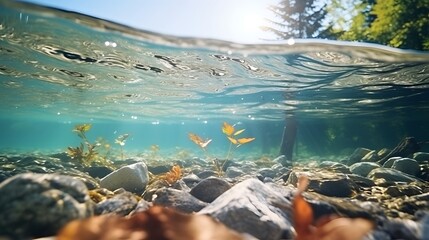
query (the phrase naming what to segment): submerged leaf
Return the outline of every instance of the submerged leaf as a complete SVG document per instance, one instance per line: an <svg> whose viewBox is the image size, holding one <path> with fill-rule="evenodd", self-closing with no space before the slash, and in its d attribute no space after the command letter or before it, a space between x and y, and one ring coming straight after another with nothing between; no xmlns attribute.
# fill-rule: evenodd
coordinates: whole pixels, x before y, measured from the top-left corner
<svg viewBox="0 0 429 240"><path fill-rule="evenodd" d="M240 145L248 143L256 139L254 138L239 138L241 139L237 139L237 140Z"/></svg>
<svg viewBox="0 0 429 240"><path fill-rule="evenodd" d="M83 124L79 125L76 125L74 129L72 130L76 132L80 132L82 133L86 132L90 130L92 126L92 124Z"/></svg>
<svg viewBox="0 0 429 240"><path fill-rule="evenodd" d="M237 140L231 137L227 136L227 137L231 142L232 143L235 145L238 144Z"/></svg>
<svg viewBox="0 0 429 240"><path fill-rule="evenodd" d="M236 136L240 134L246 130L244 129L243 129L236 131L234 134L234 136Z"/></svg>
<svg viewBox="0 0 429 240"><path fill-rule="evenodd" d="M222 129L223 133L227 135L227 136L231 136L234 132L235 131L234 127L226 122L224 122L223 125Z"/></svg>
<svg viewBox="0 0 429 240"><path fill-rule="evenodd" d="M202 138L195 134L191 133L188 134L189 139L199 146L204 149L212 140L211 139L205 140L202 139Z"/></svg>

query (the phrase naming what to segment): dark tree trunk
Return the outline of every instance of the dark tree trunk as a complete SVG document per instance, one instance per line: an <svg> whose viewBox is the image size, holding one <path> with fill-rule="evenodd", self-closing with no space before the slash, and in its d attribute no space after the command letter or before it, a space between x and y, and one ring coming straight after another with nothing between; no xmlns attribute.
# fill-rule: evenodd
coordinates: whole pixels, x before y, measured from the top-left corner
<svg viewBox="0 0 429 240"><path fill-rule="evenodd" d="M297 132L297 121L294 116L290 117L287 117L285 122L285 126L283 134L282 139L280 150L280 155L284 155L286 158L286 160L292 161L293 153L294 146Z"/></svg>
<svg viewBox="0 0 429 240"><path fill-rule="evenodd" d="M420 146L419 145L414 137L407 137L403 139L402 139L400 143L387 155L378 162L382 165L390 158L393 157L408 157L414 153L419 151L420 150Z"/></svg>

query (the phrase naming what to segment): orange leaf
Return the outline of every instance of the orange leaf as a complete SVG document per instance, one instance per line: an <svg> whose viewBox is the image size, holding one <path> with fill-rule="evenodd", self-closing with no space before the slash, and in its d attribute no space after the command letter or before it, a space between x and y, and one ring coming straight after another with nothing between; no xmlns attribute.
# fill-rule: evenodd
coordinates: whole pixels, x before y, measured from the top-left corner
<svg viewBox="0 0 429 240"><path fill-rule="evenodd" d="M236 140L239 142L237 143L241 144L245 144L250 142L256 139L254 138L241 138Z"/></svg>
<svg viewBox="0 0 429 240"><path fill-rule="evenodd" d="M240 134L246 130L244 129L243 129L236 131L234 134L234 136L236 136Z"/></svg>
<svg viewBox="0 0 429 240"><path fill-rule="evenodd" d="M227 137L234 145L239 143L237 141L237 140L231 137L227 136Z"/></svg>
<svg viewBox="0 0 429 240"><path fill-rule="evenodd" d="M224 122L223 125L222 129L223 133L227 135L227 136L231 136L234 132L235 131L234 127L226 122Z"/></svg>
<svg viewBox="0 0 429 240"><path fill-rule="evenodd" d="M313 221L313 211L311 207L305 200L302 195L302 193L308 185L308 178L302 175L299 179L297 192L293 200L292 205L293 211L294 227L297 234L296 240L300 240L309 239L309 235L311 235L310 227Z"/></svg>
<svg viewBox="0 0 429 240"><path fill-rule="evenodd" d="M69 223L61 229L55 239L60 240L72 240L76 239L83 240L109 240L116 239L139 240L151 240L155 239L160 240L197 239L217 239L240 240L245 238L241 234L233 230L231 230L221 223L206 215L188 215L180 213L172 209L155 206L143 212L137 213L127 218L113 215L103 215L81 220L76 220Z"/></svg>

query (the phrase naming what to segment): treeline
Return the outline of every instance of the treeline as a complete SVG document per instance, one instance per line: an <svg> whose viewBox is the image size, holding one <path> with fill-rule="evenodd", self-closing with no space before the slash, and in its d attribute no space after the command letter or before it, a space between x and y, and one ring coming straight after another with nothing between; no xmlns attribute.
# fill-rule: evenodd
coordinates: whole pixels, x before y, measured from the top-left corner
<svg viewBox="0 0 429 240"><path fill-rule="evenodd" d="M275 15L274 19L270 19L267 25L263 27L264 30L272 32L280 39L299 38L319 38L339 40L370 42L406 49L425 50L429 50L429 0L313 0L281 0L278 4L269 8Z"/></svg>

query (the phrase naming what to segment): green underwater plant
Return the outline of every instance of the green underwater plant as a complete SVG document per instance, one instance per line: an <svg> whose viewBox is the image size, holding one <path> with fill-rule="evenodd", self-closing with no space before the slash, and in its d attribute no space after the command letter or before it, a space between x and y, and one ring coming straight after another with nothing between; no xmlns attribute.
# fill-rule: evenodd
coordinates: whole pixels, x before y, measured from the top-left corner
<svg viewBox="0 0 429 240"><path fill-rule="evenodd" d="M88 167L94 164L96 164L111 167L112 163L107 159L107 155L110 151L106 151L106 155L102 156L98 150L101 146L105 147L107 146L101 142L103 141L95 141L95 143L91 143L87 138L86 133L91 129L92 125L90 124L80 124L82 125L77 125L73 128L73 132L76 132L78 136L82 139L82 141L79 146L75 147L67 147L67 153L71 158L71 159L75 160L83 166ZM110 144L109 147L110 149Z"/></svg>
<svg viewBox="0 0 429 240"><path fill-rule="evenodd" d="M129 136L129 134L123 134L119 136L115 139L115 143L119 145L121 150L121 160L124 160L124 152L123 148L125 145L126 141Z"/></svg>

